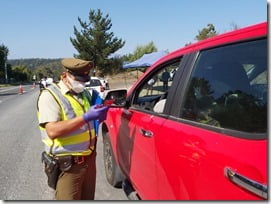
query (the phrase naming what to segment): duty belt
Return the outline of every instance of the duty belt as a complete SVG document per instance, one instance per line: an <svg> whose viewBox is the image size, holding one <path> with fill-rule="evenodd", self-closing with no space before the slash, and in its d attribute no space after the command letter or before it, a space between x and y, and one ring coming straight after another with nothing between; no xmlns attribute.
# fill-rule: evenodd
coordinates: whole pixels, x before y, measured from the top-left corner
<svg viewBox="0 0 271 204"><path fill-rule="evenodd" d="M68 155L66 156L55 156L54 158L57 162L59 166L61 171L65 171L64 172L69 170L72 166L73 165L77 164L81 164L84 163L89 155L87 156L76 156Z"/></svg>
<svg viewBox="0 0 271 204"><path fill-rule="evenodd" d="M88 156L72 156L73 158L73 162L76 164L81 164L85 162L86 158L84 158Z"/></svg>

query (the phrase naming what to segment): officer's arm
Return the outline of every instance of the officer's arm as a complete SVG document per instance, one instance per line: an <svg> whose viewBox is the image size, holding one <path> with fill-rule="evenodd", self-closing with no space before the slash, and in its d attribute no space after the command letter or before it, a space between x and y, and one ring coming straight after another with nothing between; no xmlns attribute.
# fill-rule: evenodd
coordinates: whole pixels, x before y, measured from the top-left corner
<svg viewBox="0 0 271 204"><path fill-rule="evenodd" d="M48 136L52 139L66 135L79 128L86 123L82 116L79 116L72 119L63 121L49 122L45 124L45 128Z"/></svg>

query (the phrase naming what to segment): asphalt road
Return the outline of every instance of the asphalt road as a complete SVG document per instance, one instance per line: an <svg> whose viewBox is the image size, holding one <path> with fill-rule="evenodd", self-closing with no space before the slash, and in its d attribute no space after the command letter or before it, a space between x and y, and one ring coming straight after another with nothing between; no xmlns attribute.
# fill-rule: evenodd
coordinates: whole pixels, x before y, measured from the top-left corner
<svg viewBox="0 0 271 204"><path fill-rule="evenodd" d="M54 191L50 189L47 185L46 177L40 159L40 155L43 150L43 146L38 128L38 124L36 114L36 102L39 92L39 88L33 88L32 85L24 85L23 88L24 93L19 95L19 87L0 88L0 142L1 146L0 151L0 200L53 200L54 195ZM102 148L102 138L98 136L98 144L96 192L95 196L95 200L128 200L122 189L117 189L110 186L107 182L104 174Z"/></svg>

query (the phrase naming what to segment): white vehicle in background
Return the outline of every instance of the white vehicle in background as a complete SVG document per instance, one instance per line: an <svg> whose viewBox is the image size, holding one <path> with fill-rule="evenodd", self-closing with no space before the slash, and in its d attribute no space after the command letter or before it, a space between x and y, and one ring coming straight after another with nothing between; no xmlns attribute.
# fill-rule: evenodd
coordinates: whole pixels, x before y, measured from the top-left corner
<svg viewBox="0 0 271 204"><path fill-rule="evenodd" d="M109 84L107 80L103 78L99 77L95 77L100 80L102 84L105 89L105 90L109 90ZM93 78L94 78L94 77L93 76Z"/></svg>
<svg viewBox="0 0 271 204"><path fill-rule="evenodd" d="M88 91L89 89L90 94L92 94L92 90L96 90L100 95L102 99L104 95L105 88L102 84L100 79L97 77L91 77L89 81L85 83L85 86Z"/></svg>

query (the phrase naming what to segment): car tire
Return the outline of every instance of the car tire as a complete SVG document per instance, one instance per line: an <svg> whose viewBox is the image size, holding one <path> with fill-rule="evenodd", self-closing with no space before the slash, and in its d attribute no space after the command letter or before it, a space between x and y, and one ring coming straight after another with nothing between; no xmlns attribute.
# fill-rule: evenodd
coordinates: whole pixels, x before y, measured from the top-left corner
<svg viewBox="0 0 271 204"><path fill-rule="evenodd" d="M122 187L122 182L124 177L120 169L116 163L116 162L112 149L111 143L109 138L109 134L108 132L104 134L103 141L103 149L104 163L106 178L109 184L111 184L113 187L120 188Z"/></svg>

